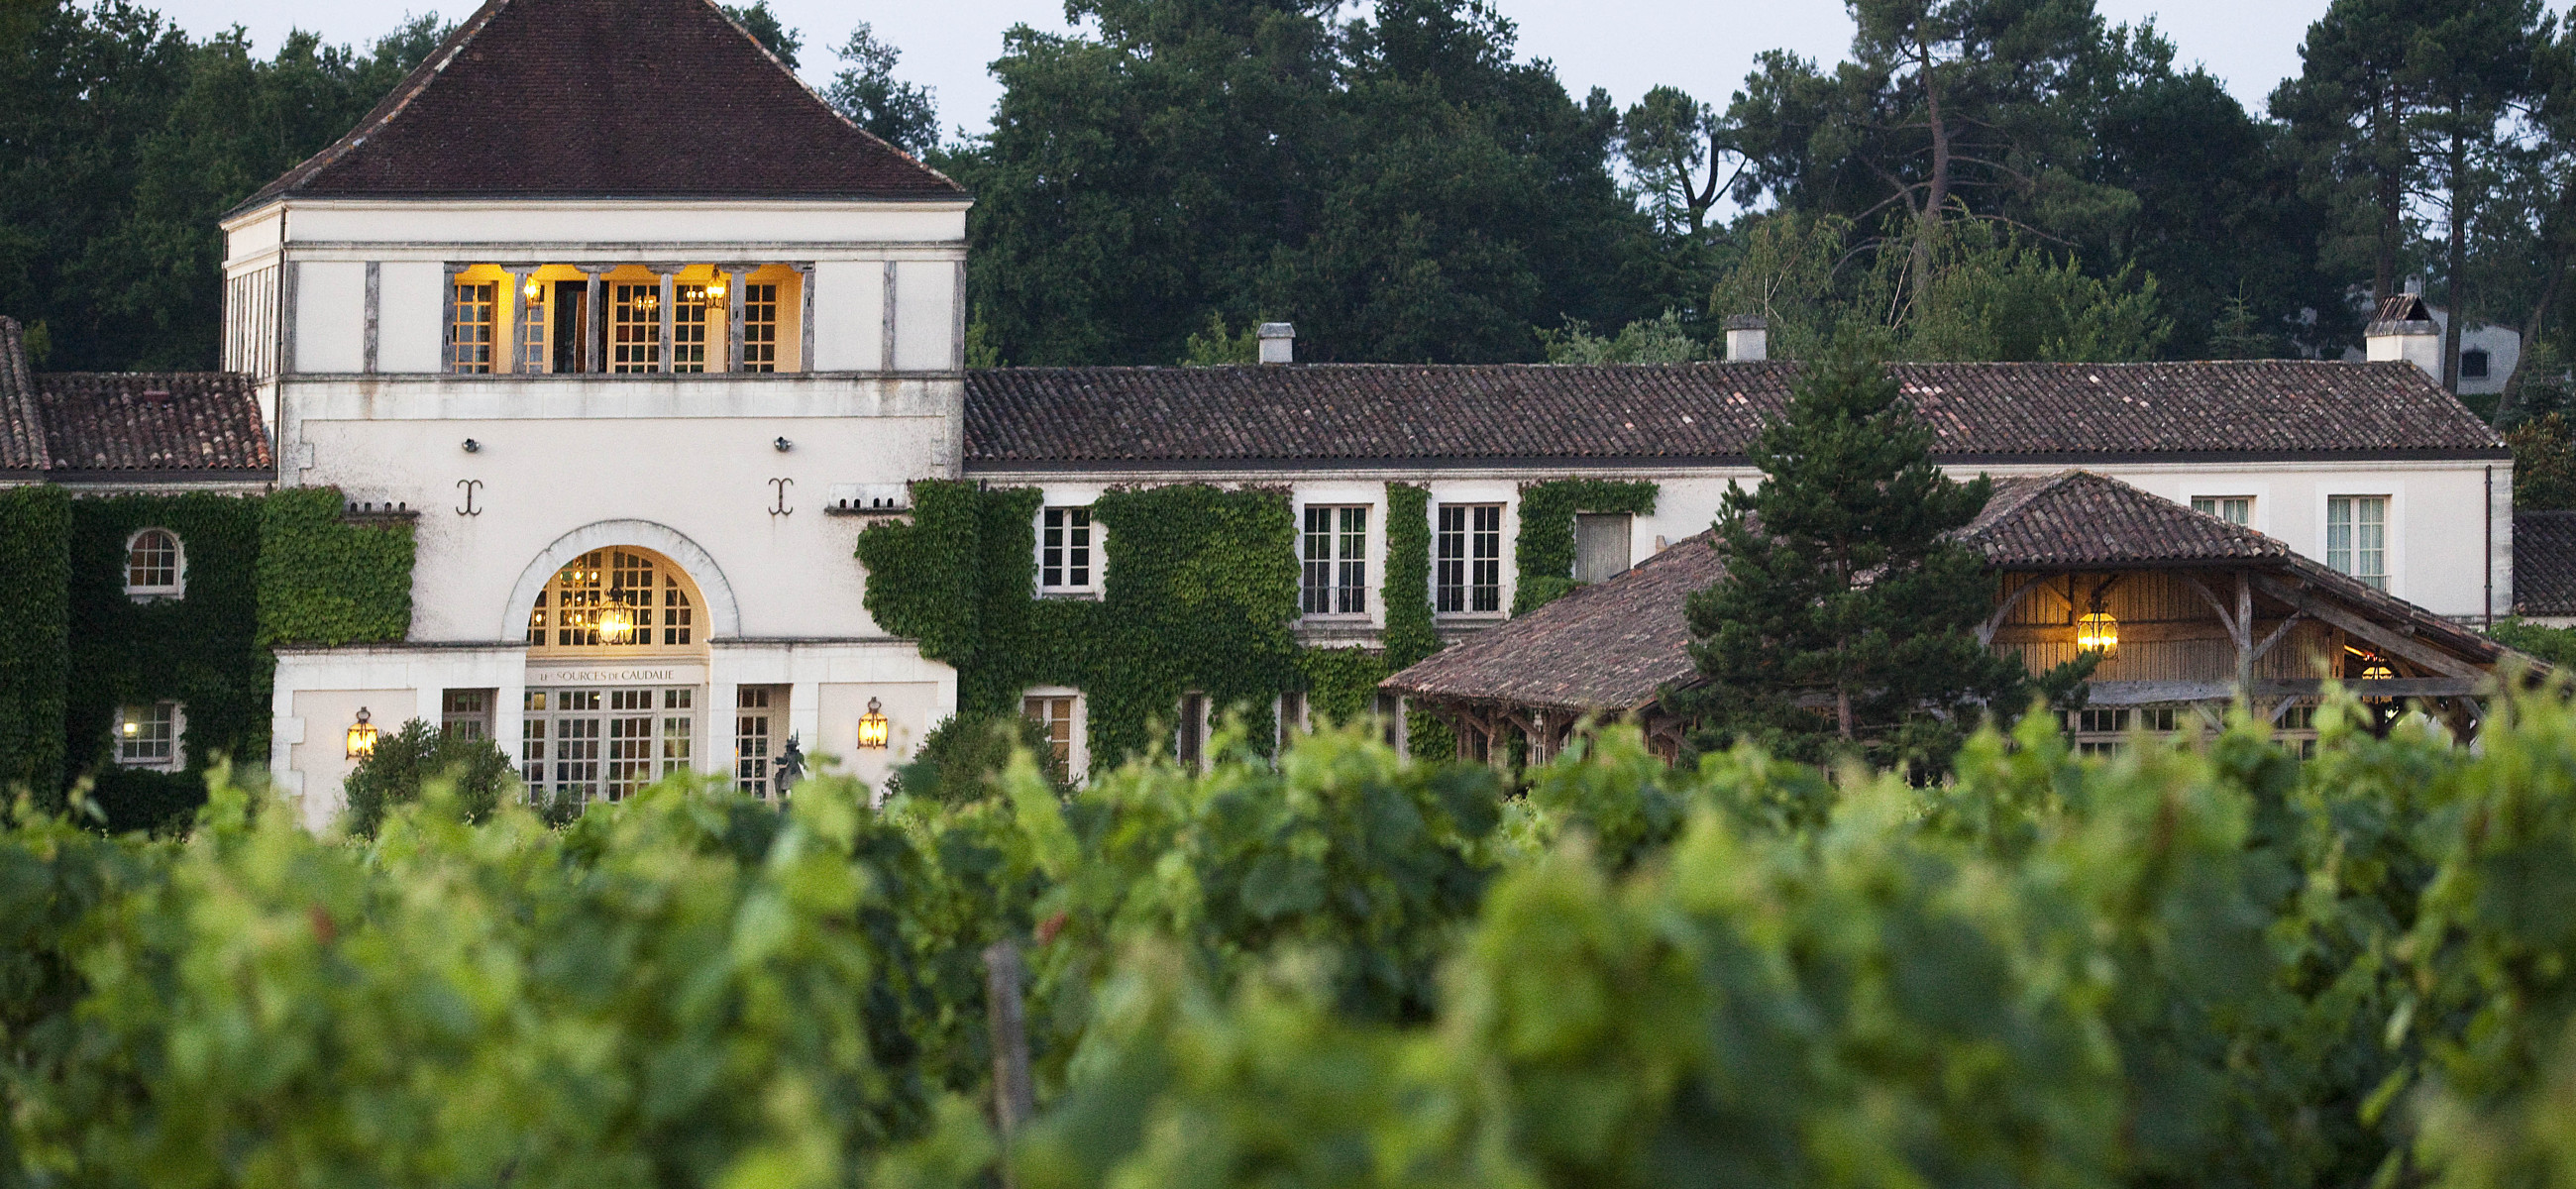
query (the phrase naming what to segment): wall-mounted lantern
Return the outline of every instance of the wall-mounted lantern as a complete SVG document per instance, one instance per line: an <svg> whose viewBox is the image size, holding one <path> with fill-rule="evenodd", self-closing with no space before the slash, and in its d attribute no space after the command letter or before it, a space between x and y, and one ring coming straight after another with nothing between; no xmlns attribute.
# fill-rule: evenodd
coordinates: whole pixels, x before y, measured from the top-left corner
<svg viewBox="0 0 2576 1189"><path fill-rule="evenodd" d="M372 724L369 710L363 706L358 710L355 721L347 728L345 758L362 760L372 756L378 739L378 730Z"/></svg>
<svg viewBox="0 0 2576 1189"><path fill-rule="evenodd" d="M2077 622L2077 641L2079 652L2099 652L2106 660L2116 656L2119 644L2118 621L2098 604L2092 612L2079 618Z"/></svg>
<svg viewBox="0 0 2576 1189"><path fill-rule="evenodd" d="M526 280L523 287L523 292L525 300L530 303L538 302L543 292L543 282L532 274Z"/></svg>
<svg viewBox="0 0 2576 1189"><path fill-rule="evenodd" d="M858 721L857 746L863 749L886 749L890 744L890 722L882 712L880 699L872 697L867 706L867 710Z"/></svg>

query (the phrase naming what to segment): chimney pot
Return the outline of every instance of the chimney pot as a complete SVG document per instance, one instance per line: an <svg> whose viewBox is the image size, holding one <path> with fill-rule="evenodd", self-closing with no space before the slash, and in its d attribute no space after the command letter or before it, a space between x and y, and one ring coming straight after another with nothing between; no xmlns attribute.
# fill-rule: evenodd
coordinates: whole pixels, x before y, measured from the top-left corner
<svg viewBox="0 0 2576 1189"><path fill-rule="evenodd" d="M1259 323L1257 334L1259 345L1258 359L1261 364L1286 364L1294 362L1294 344L1295 332L1293 324L1284 322Z"/></svg>
<svg viewBox="0 0 2576 1189"><path fill-rule="evenodd" d="M1726 359L1731 362L1754 362L1767 360L1767 319L1758 315L1729 315L1722 322L1725 337Z"/></svg>

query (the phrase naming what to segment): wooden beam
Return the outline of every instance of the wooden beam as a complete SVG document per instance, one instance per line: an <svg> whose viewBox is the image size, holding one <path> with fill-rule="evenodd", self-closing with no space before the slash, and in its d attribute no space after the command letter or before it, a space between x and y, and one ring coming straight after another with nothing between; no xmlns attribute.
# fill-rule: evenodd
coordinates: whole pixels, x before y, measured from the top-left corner
<svg viewBox="0 0 2576 1189"><path fill-rule="evenodd" d="M2144 680L2136 681L2089 681L2087 705L2116 706L2234 700L2237 687L2230 681L2188 681ZM2417 698L2481 696L2492 691L2492 682L2482 677L2476 680L2436 677L2341 682L2344 689L2359 696ZM2255 681L2251 693L2254 699L2281 698L2283 705L2272 710L2275 720L2290 700L2319 697L2328 681L2322 679L2267 679Z"/></svg>
<svg viewBox="0 0 2576 1189"><path fill-rule="evenodd" d="M2235 575L2236 615L2230 627L2237 658L2236 673L2238 687L2249 692L2253 689L2254 675L2253 670L2254 656L2252 635L2253 609L2251 584L2246 573L2240 570Z"/></svg>
<svg viewBox="0 0 2576 1189"><path fill-rule="evenodd" d="M2014 588L1995 608L1978 629L1978 636L1981 647L1990 646L2003 621L2022 600L2041 584L2041 575L2031 575Z"/></svg>
<svg viewBox="0 0 2576 1189"><path fill-rule="evenodd" d="M2282 620L2253 650L2253 659L2258 661L2289 635L2295 625L2305 619L2305 612L2294 610L2290 615Z"/></svg>
<svg viewBox="0 0 2576 1189"><path fill-rule="evenodd" d="M2193 590L2213 609L2218 621L2232 636L2235 630L2229 609L2207 585L2196 575L2186 573L2181 576L2189 587Z"/></svg>
<svg viewBox="0 0 2576 1189"><path fill-rule="evenodd" d="M2378 648L2438 673L2473 682L2488 678L2487 671L2450 655L2430 645L2267 576L2259 576L2254 580L2263 587L2264 593L2341 629Z"/></svg>

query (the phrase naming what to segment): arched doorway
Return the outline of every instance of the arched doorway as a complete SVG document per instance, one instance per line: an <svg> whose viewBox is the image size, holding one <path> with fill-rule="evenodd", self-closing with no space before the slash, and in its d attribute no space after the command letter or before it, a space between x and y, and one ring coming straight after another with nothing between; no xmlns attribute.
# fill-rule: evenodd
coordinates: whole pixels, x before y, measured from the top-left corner
<svg viewBox="0 0 2576 1189"><path fill-rule="evenodd" d="M708 629L705 598L686 570L662 553L635 545L606 545L573 554L538 591L526 622L528 669L520 747L522 774L533 796L568 805L622 800L656 779L697 766L706 734L704 700Z"/></svg>

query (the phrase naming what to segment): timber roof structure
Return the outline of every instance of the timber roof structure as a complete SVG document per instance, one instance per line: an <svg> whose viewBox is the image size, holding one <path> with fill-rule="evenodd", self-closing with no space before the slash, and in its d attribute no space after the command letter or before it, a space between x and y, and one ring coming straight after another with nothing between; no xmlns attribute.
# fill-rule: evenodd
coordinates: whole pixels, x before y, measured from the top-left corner
<svg viewBox="0 0 2576 1189"><path fill-rule="evenodd" d="M1008 368L968 373L966 465L975 471L1258 468L1353 462L1498 464L1514 461L1740 465L1766 420L1785 407L1799 364L1766 362L1657 365L1263 365L1220 367ZM2120 364L1902 363L1889 367L1934 437L1936 459L1950 464L2370 458L2508 458L2496 433L2411 364L2267 360Z"/></svg>
<svg viewBox="0 0 2576 1189"><path fill-rule="evenodd" d="M354 128L244 201L242 211L282 198L667 198L963 200L963 187L868 133L830 107L710 0L488 0Z"/></svg>
<svg viewBox="0 0 2576 1189"><path fill-rule="evenodd" d="M2071 470L2047 476L2001 481L1984 511L1958 535L2002 571L2088 571L2219 566L2272 572L2279 589L2292 599L2333 605L2325 614L2381 625L2481 666L2492 666L2511 652L2491 639L2294 553L2272 538L2089 471ZM1595 713L1629 713L1653 704L1663 690L1696 682L1683 608L1689 595L1724 576L1710 533L1687 538L1630 570L1477 634L1384 680L1383 689L1433 700Z"/></svg>
<svg viewBox="0 0 2576 1189"><path fill-rule="evenodd" d="M2513 578L2516 614L2557 617L2576 615L2576 510L2517 512L2513 519Z"/></svg>
<svg viewBox="0 0 2576 1189"><path fill-rule="evenodd" d="M69 483L264 482L275 479L274 461L251 377L235 373L37 373L28 367L20 324L0 316L0 477Z"/></svg>

